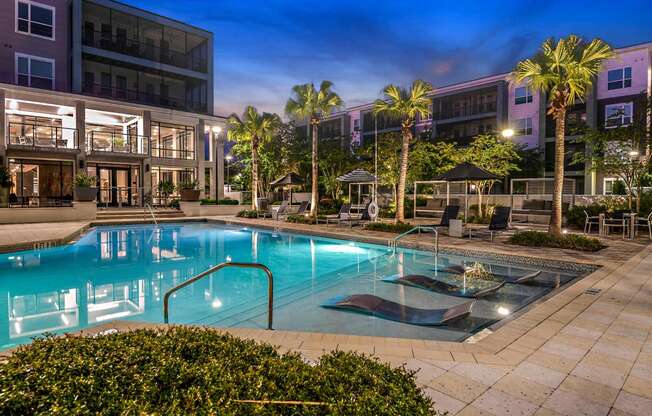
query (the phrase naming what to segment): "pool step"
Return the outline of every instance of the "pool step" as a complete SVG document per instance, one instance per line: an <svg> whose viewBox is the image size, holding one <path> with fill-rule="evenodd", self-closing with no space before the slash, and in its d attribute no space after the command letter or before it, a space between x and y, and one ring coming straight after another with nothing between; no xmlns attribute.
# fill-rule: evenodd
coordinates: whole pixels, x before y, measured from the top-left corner
<svg viewBox="0 0 652 416"><path fill-rule="evenodd" d="M135 219L151 219L151 215L148 210L130 208L126 209L106 210L98 210L97 215L97 220L116 220ZM185 216L182 211L171 209L157 209L153 212L157 219L174 218L184 217Z"/></svg>

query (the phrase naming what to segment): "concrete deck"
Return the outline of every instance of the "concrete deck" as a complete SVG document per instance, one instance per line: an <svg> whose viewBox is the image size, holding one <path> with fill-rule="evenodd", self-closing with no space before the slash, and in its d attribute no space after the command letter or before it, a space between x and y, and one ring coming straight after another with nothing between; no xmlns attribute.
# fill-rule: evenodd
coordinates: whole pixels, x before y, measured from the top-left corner
<svg viewBox="0 0 652 416"><path fill-rule="evenodd" d="M482 241L443 238L439 244L444 248L450 248L600 264L601 268L552 297L538 304L475 343L458 343L317 333L244 329L219 329L238 336L272 343L284 351L299 351L307 360L317 360L323 352L335 349L363 352L395 365L417 370L417 381L434 400L437 409L449 411L451 415L539 415L599 415L638 416L649 415L652 403L652 247L646 240L628 241L608 239L609 248L598 253L581 253L550 249L532 249ZM390 234L365 232L356 229L276 223L269 220L245 220L221 217L209 220L270 227L281 227L293 230L374 242L386 242ZM128 322L112 322L83 332L96 333L109 328L125 330L156 325ZM405 242L432 249L432 236L412 236ZM59 233L63 234L73 225L66 225ZM1 225L0 236L8 238ZM586 293L586 289L597 289L597 293Z"/></svg>

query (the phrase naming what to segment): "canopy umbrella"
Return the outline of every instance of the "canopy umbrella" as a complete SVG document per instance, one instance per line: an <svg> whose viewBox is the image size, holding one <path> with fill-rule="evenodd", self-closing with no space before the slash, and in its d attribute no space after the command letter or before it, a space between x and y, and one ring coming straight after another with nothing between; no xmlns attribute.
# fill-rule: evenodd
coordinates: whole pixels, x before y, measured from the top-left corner
<svg viewBox="0 0 652 416"><path fill-rule="evenodd" d="M270 185L273 187L284 187L282 188L288 187L290 192L290 204L292 204L292 191L293 187L298 186L305 184L305 181L297 173L291 172L271 182Z"/></svg>
<svg viewBox="0 0 652 416"><path fill-rule="evenodd" d="M361 189L363 185L372 185L372 200L375 201L376 189L375 185L377 180L376 176L367 171L363 169L356 169L343 175L338 177L337 181L341 182L348 183L349 187L349 200L351 203L351 185L358 185L358 206L362 205L360 199L361 193Z"/></svg>
<svg viewBox="0 0 652 416"><path fill-rule="evenodd" d="M495 180L500 180L500 177L488 171L468 162L463 162L438 177L437 180L442 180L447 182L447 188L450 186L450 182L459 182L463 181L465 184L465 221L468 217L468 181ZM449 190L447 189L447 196L449 194Z"/></svg>

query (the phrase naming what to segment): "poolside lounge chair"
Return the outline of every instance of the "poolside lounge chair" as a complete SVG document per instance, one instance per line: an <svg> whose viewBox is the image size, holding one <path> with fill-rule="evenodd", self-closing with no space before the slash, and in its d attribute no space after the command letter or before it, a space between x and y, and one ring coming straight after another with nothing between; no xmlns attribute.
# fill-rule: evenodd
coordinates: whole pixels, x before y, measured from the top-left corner
<svg viewBox="0 0 652 416"><path fill-rule="evenodd" d="M274 209L273 207L269 207L267 211L259 211L258 218L262 217L265 218L271 218L277 220L281 217L287 216L288 201L283 201L278 209Z"/></svg>
<svg viewBox="0 0 652 416"><path fill-rule="evenodd" d="M497 273L490 272L492 275L501 279L506 283L515 284L519 284L526 283L538 277L543 271L539 270L525 275L519 276L514 276ZM462 265L452 265L447 267L435 269L435 271L442 273L453 274L462 274L466 272L466 268Z"/></svg>
<svg viewBox="0 0 652 416"><path fill-rule="evenodd" d="M426 226L435 228L444 227L448 228L450 225L450 219L456 219L459 213L460 207L459 205L448 205L444 208L441 220L438 224L431 224Z"/></svg>
<svg viewBox="0 0 652 416"><path fill-rule="evenodd" d="M372 202L370 201L366 203L365 207L361 213L357 214L349 214L348 216L344 216L338 220L338 224L343 223L348 223L351 227L354 225L358 225L373 220L369 212Z"/></svg>
<svg viewBox="0 0 652 416"><path fill-rule="evenodd" d="M306 212L310 207L310 202L308 201L302 201L300 205L296 214L297 215L304 215Z"/></svg>
<svg viewBox="0 0 652 416"><path fill-rule="evenodd" d="M504 286L506 282L493 282L489 281L483 286L465 287L448 283L422 275L413 275L401 276L396 275L382 279L386 282L400 284L419 288L439 293L460 297L473 298L478 298L492 294Z"/></svg>
<svg viewBox="0 0 652 416"><path fill-rule="evenodd" d="M407 306L372 295L368 294L356 294L347 296L340 296L329 300L320 306L327 308L339 309L367 314L381 318L408 324L427 326L441 326L465 318L470 315L474 301L471 301L448 308L436 309L423 309Z"/></svg>
<svg viewBox="0 0 652 416"><path fill-rule="evenodd" d="M321 219L318 218L317 222L321 221L325 221L327 225L331 222L337 222L338 224L342 221L345 221L350 218L351 214L350 212L351 204L343 204L340 208L338 214L327 215Z"/></svg>
<svg viewBox="0 0 652 416"><path fill-rule="evenodd" d="M478 229L468 228L469 235L469 239L471 239L473 234L490 233L490 241L493 243L494 235L501 232L507 231L509 227L509 222L511 210L511 207L496 207L492 215L489 226L486 228Z"/></svg>

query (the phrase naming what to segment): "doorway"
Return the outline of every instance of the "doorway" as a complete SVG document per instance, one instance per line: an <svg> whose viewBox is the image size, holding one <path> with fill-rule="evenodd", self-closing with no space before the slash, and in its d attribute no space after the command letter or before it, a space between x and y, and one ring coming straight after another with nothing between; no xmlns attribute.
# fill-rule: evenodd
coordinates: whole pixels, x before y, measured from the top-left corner
<svg viewBox="0 0 652 416"><path fill-rule="evenodd" d="M103 167L97 166L98 175L99 199L99 206L106 206L121 207L133 205L133 199L131 183L131 169L127 168L109 167Z"/></svg>

